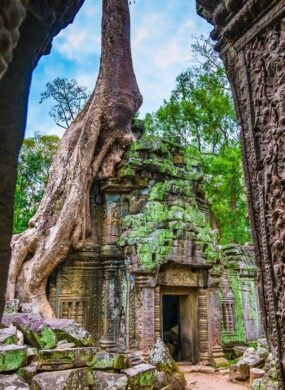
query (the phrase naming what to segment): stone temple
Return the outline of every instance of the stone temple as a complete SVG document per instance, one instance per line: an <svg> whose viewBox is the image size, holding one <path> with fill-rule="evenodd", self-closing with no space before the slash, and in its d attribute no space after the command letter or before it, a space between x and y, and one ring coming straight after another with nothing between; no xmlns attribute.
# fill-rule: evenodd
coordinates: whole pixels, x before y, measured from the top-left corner
<svg viewBox="0 0 285 390"><path fill-rule="evenodd" d="M124 159L119 165L112 179L98 179L94 184L90 198L92 222L92 232L89 241L81 251L71 253L53 274L49 282L49 299L57 317L73 319L88 329L94 337L98 346L110 352L115 351L127 352L138 351L147 356L158 337L163 338L175 360L219 366L225 363L224 350L236 345L263 337L256 283L256 271L252 247L233 244L225 246L218 245L208 203L203 192L203 179L198 162L191 155L191 151L164 139L145 135L131 146Z"/></svg>

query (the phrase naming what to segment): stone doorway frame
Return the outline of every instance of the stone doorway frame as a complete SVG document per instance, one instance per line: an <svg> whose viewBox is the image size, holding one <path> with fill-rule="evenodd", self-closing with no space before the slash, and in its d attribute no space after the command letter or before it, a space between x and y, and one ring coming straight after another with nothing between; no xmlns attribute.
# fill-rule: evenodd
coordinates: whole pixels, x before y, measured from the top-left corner
<svg viewBox="0 0 285 390"><path fill-rule="evenodd" d="M198 288L193 287L167 286L163 286L160 290L160 307L161 337L163 340L163 323L164 319L163 304L163 297L171 295L179 297L180 326L180 333L181 351L183 354L183 344L186 345L183 342L183 338L187 339L191 346L191 351L187 351L192 355L191 363L196 364L200 362L200 340L198 314L199 309L198 306ZM185 349L184 353L186 353Z"/></svg>

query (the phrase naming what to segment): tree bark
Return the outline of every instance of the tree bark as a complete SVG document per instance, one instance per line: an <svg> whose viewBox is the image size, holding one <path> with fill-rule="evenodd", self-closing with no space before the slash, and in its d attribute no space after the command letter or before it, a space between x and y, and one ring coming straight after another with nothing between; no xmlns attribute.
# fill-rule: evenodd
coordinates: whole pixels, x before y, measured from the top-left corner
<svg viewBox="0 0 285 390"><path fill-rule="evenodd" d="M4 308L6 287L10 257L11 257L10 245L12 234L14 196L17 171L16 172L18 154L23 140L26 122L27 105L33 68L44 53L48 55L53 37L63 28L72 21L84 0L75 0L49 1L35 0L28 5L26 18L22 21L25 13L21 4L25 6L29 2L22 0L1 2L0 11L0 110L0 133L1 137L0 150L0 271L0 319ZM18 46L14 49L12 58L12 50L18 41ZM4 38L8 36L9 46ZM22 22L21 29L17 29Z"/></svg>
<svg viewBox="0 0 285 390"><path fill-rule="evenodd" d="M7 300L11 300L16 296L23 302L32 302L34 310L46 317L52 317L53 313L46 296L46 286L48 278L57 265L64 260L71 249L77 249L81 247L90 233L89 192L94 179L99 175L106 177L111 175L116 164L120 159L125 146L131 140L131 121L142 101L133 70L130 45L130 21L128 0L103 0L102 39L102 50L99 76L93 93L82 112L71 125L63 137L58 151L51 168L47 188L36 215L32 219L27 230L13 239L12 248L12 256L8 279Z"/></svg>

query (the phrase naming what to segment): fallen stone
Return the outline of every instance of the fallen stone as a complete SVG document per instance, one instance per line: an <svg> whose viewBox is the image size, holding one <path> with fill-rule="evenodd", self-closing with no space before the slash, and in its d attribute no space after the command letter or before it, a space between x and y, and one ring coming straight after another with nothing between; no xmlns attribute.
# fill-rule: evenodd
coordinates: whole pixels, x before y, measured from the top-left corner
<svg viewBox="0 0 285 390"><path fill-rule="evenodd" d="M19 312L6 313L5 311L2 317L2 322L5 326L10 327L8 326L13 325L13 322L20 318L25 317L23 316L29 317L30 320L39 320L43 318L38 314L34 314L18 313Z"/></svg>
<svg viewBox="0 0 285 390"><path fill-rule="evenodd" d="M250 368L250 385L252 385L255 379L259 379L264 377L265 373L265 371L261 369L255 368Z"/></svg>
<svg viewBox="0 0 285 390"><path fill-rule="evenodd" d="M13 299L13 300L6 302L5 306L4 313L7 314L17 313L19 311L20 307L20 303L19 299Z"/></svg>
<svg viewBox="0 0 285 390"><path fill-rule="evenodd" d="M93 381L91 370L87 368L77 368L79 369L74 369L62 371L48 372L38 374L33 378L31 386L31 390L72 390L70 389L79 390L88 390Z"/></svg>
<svg viewBox="0 0 285 390"><path fill-rule="evenodd" d="M122 354L103 352L98 352L96 355L96 359L92 367L95 369L113 369L120 370L128 367L127 362L127 356Z"/></svg>
<svg viewBox="0 0 285 390"><path fill-rule="evenodd" d="M188 364L184 366L182 363L182 366L179 362L179 365L178 365L180 369L184 374L187 373L191 373L195 372L211 374L215 373L215 368L211 367L212 366L197 365L189 365L189 362ZM220 369L219 371L221 371ZM228 373L228 370L227 371Z"/></svg>
<svg viewBox="0 0 285 390"><path fill-rule="evenodd" d="M93 371L94 384L92 388L92 389L97 390L126 390L128 385L128 379L126 375L120 374L115 374L106 372L98 371Z"/></svg>
<svg viewBox="0 0 285 390"><path fill-rule="evenodd" d="M55 347L58 340L54 332L47 326L42 318L37 315L26 313L18 313L13 320L13 324L23 333L26 339L31 346L41 349L50 349Z"/></svg>
<svg viewBox="0 0 285 390"><path fill-rule="evenodd" d="M33 378L37 373L37 367L33 365L30 365L22 367L17 370L17 374L26 382L29 384L31 384Z"/></svg>
<svg viewBox="0 0 285 390"><path fill-rule="evenodd" d="M174 390L182 390L186 388L187 383L183 373L177 364L171 356L168 349L161 339L158 339L151 352L149 358L149 363L156 367L158 371L161 371L165 373L167 378L165 385L171 384L173 389Z"/></svg>
<svg viewBox="0 0 285 390"><path fill-rule="evenodd" d="M47 319L43 321L55 334L58 340L64 340L74 343L77 348L82 346L86 347L90 347L94 346L94 341L90 333L80 325L76 323L72 320L66 319Z"/></svg>
<svg viewBox="0 0 285 390"><path fill-rule="evenodd" d="M22 366L24 366L27 360L27 348L24 346L13 345L15 344L11 345L3 346L0 347L0 372L11 371L16 370Z"/></svg>
<svg viewBox="0 0 285 390"><path fill-rule="evenodd" d="M0 344L4 344L6 345L13 344L17 344L18 342L17 331L16 327L10 326L12 327L7 327L0 329Z"/></svg>
<svg viewBox="0 0 285 390"><path fill-rule="evenodd" d="M230 380L244 381L248 379L250 374L250 368L257 367L258 367L264 364L264 359L260 357L257 353L254 348L248 348L245 352L243 356L239 359L237 363L231 366L230 369L229 376Z"/></svg>
<svg viewBox="0 0 285 390"><path fill-rule="evenodd" d="M74 348L75 346L75 344L70 342L70 343L65 340L62 340L58 342L56 348L59 349Z"/></svg>
<svg viewBox="0 0 285 390"><path fill-rule="evenodd" d="M29 385L21 378L17 375L15 374L11 374L13 375L0 375L0 390L25 390L30 389Z"/></svg>
<svg viewBox="0 0 285 390"><path fill-rule="evenodd" d="M213 357L212 359L212 363L215 368L224 368L229 366L229 361L223 356L219 356L221 357Z"/></svg>
<svg viewBox="0 0 285 390"><path fill-rule="evenodd" d="M123 374L127 375L128 379L129 387L128 385L128 390L152 390L155 382L155 368L154 366L149 364L144 363L136 366L134 366L130 368L122 370Z"/></svg>
<svg viewBox="0 0 285 390"><path fill-rule="evenodd" d="M38 356L38 369L45 371L55 371L69 369L74 368L87 367L85 366L91 367L95 366L97 349L94 347L85 347L83 348L75 348L61 349L43 350L39 351Z"/></svg>

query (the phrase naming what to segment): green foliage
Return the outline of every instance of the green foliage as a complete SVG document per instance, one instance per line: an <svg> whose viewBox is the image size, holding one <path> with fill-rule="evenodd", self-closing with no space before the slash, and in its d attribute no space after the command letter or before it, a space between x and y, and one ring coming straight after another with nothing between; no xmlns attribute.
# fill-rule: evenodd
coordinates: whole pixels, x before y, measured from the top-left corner
<svg viewBox="0 0 285 390"><path fill-rule="evenodd" d="M51 135L43 135L36 133L33 138L29 138L25 139L20 153L18 165L18 174L16 186L14 212L14 233L19 233L27 228L29 219L34 215L43 195L48 178L48 173L51 163L60 141L59 137Z"/></svg>
<svg viewBox="0 0 285 390"><path fill-rule="evenodd" d="M242 169L239 133L232 98L224 69L208 40L199 39L192 48L202 65L188 69L177 77L176 86L169 99L165 101L155 114L147 114L144 120L147 133L165 137L186 146L187 154L196 158L200 163L204 175L207 196L211 203L211 209L214 219L214 226L218 228L220 244L226 244L232 242L241 244L250 241L250 237L246 201L244 191L244 182Z"/></svg>
<svg viewBox="0 0 285 390"><path fill-rule="evenodd" d="M64 128L68 128L73 120L74 120L83 108L86 102L90 96L90 92L88 91L86 87L79 86L76 80L74 79L69 80L65 78L57 78L50 82L46 83L46 90L41 94L41 98L40 103L47 99L51 99L55 102L50 111L50 115L58 126Z"/></svg>

